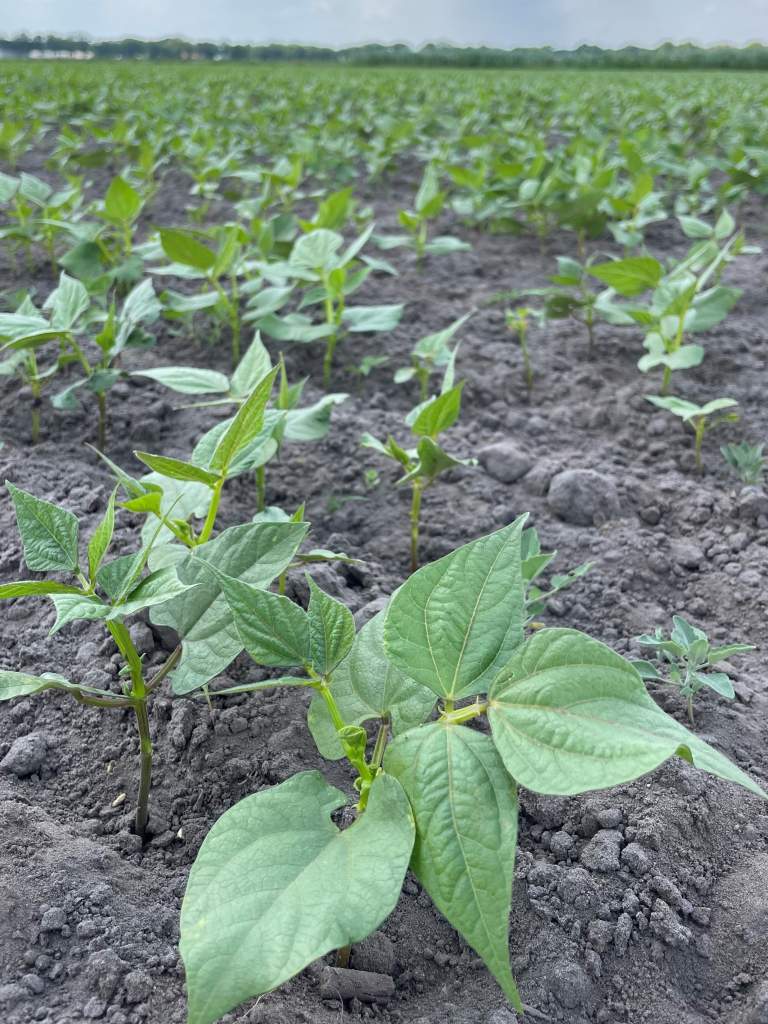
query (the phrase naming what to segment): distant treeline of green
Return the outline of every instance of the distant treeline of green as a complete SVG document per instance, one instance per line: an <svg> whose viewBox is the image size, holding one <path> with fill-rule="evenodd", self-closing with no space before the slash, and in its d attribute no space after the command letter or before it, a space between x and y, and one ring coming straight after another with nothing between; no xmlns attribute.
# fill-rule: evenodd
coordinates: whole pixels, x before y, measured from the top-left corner
<svg viewBox="0 0 768 1024"><path fill-rule="evenodd" d="M768 46L756 43L740 48L725 46L703 48L688 44L665 44L653 49L630 46L619 49L606 49L586 44L572 50L556 50L550 47L505 49L430 44L416 50L402 44L392 45L372 44L342 49L286 44L253 45L197 42L176 38L149 40L130 38L106 41L50 35L21 35L0 41L0 55L9 57L50 56L84 54L103 59L273 61L286 62L311 62L362 65L436 66L474 68L615 68L768 70Z"/></svg>

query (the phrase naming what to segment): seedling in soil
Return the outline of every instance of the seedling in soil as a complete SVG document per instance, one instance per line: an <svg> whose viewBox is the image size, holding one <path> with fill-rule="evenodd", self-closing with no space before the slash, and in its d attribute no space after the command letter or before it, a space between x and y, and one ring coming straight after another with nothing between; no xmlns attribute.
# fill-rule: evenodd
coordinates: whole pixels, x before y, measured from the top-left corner
<svg viewBox="0 0 768 1024"><path fill-rule="evenodd" d="M215 309L230 323L232 363L236 367L240 360L241 316L238 278L243 272L242 260L243 232L236 224L225 228L218 233L216 250L200 240L199 234L179 229L160 229L160 240L163 253L172 261L172 265L161 268L153 268L153 272L203 280L211 290L205 294L191 297L184 303L184 296L176 296L173 308L175 312L196 311L202 309Z"/></svg>
<svg viewBox="0 0 768 1024"><path fill-rule="evenodd" d="M728 413L712 418L715 413L736 407L737 401L725 398L713 400L701 406L675 396L645 396L647 400L658 407L670 412L677 416L694 430L695 465L698 471L702 472L702 446L705 434L723 423L736 422L739 418L738 413Z"/></svg>
<svg viewBox="0 0 768 1024"><path fill-rule="evenodd" d="M754 646L747 644L731 644L718 647L712 647L705 632L691 625L683 617L675 615L673 619L673 629L667 638L658 626L653 634L645 634L635 638L635 643L655 651L659 666L647 661L632 662L644 679L667 682L675 686L686 700L689 721L694 727L694 697L704 687L708 687L725 699L733 699L735 695L731 681L726 673L709 670L717 663L736 655L754 650Z"/></svg>
<svg viewBox="0 0 768 1024"><path fill-rule="evenodd" d="M412 349L411 366L398 368L393 378L396 383L405 383L415 379L419 385L420 402L428 400L431 375L438 373L444 374L448 366L454 367L461 339L452 347L450 343L472 314L472 311L457 319L445 329L421 338Z"/></svg>
<svg viewBox="0 0 768 1024"><path fill-rule="evenodd" d="M523 378L528 398L530 402L534 380L534 373L530 357L528 345L528 330L530 317L535 314L530 308L521 306L513 310L506 310L506 327L516 337L520 347L523 360Z"/></svg>
<svg viewBox="0 0 768 1024"><path fill-rule="evenodd" d="M41 313L27 297L15 314L0 314L0 353L10 353L13 362L17 353L24 353L17 365L18 371L31 388L33 397L33 442L39 437L39 405L43 383L61 369L74 363L82 376L50 399L56 409L71 411L81 408L77 393L83 388L96 396L98 414L97 443L101 451L106 443L108 392L122 374L117 365L124 350L130 346L145 346L154 340L141 327L156 320L161 308L148 279L137 285L124 300L119 310L112 304L106 314L94 305L84 284L62 273L57 287L47 299ZM58 341L57 360L41 372L38 363L38 349ZM98 356L89 355L86 344L89 339L96 347Z"/></svg>
<svg viewBox="0 0 768 1024"><path fill-rule="evenodd" d="M499 297L514 299L540 297L544 303L540 309L521 307L507 313L507 326L520 336L521 329L527 330L527 323L533 315L541 322L569 319L583 325L587 332L590 352L594 349L594 327L599 318L599 295L591 289L589 278L591 260L580 262L569 257L557 256L558 273L550 277L553 286L549 287L502 293ZM526 381L534 379L524 350Z"/></svg>
<svg viewBox="0 0 768 1024"><path fill-rule="evenodd" d="M764 444L751 445L747 441L738 443L722 445L720 450L727 464L746 485L757 486L762 484L764 471L765 459L763 454Z"/></svg>
<svg viewBox="0 0 768 1024"><path fill-rule="evenodd" d="M637 363L642 373L663 366L662 395L668 394L673 371L699 366L704 357L704 347L686 341L688 333L708 331L722 322L741 296L742 290L720 284L710 285L739 248L742 238L741 234L732 236L722 247L715 245L713 251L708 244L693 247L690 253L666 272L660 262L649 256L641 256L592 265L588 273L608 285L610 290L599 295L596 308L602 318L615 325L640 324L646 332L643 344L647 351ZM611 292L633 299L650 290L652 295L646 301L617 304Z"/></svg>
<svg viewBox="0 0 768 1024"><path fill-rule="evenodd" d="M182 906L180 947L187 977L189 1024L211 1024L244 1001L279 986L321 956L360 941L381 925L396 905L408 866L441 912L483 960L516 1011L525 1011L509 965L509 926L517 833L518 785L541 794L566 796L623 784L652 771L674 755L766 798L754 780L655 705L633 665L595 639L572 629L543 629L525 638L526 600L521 563L522 517L508 527L470 543L411 575L383 610L356 634L351 612L312 583L307 611L285 598L217 575L244 647L256 662L291 674L226 689L224 695L284 686L314 690L308 724L322 757L346 761L354 777L355 805L316 771L301 772L281 784L249 796L228 810L214 825L197 854ZM344 806L356 819L341 831L329 816ZM488 731L470 727L476 719L487 719ZM365 724L374 724L372 742Z"/></svg>
<svg viewBox="0 0 768 1024"><path fill-rule="evenodd" d="M392 305L347 307L347 298L360 288L374 268L392 272L392 268L360 253L374 230L371 224L362 234L344 249L344 238L336 232L323 228L314 230L302 236L295 242L288 260L282 265L271 265L270 272L275 274L279 271L287 277L306 286L300 308L321 305L325 321L317 325L305 314L298 312L279 317L273 311L257 321L256 325L265 333L276 340L308 343L324 339L323 384L329 388L335 351L338 344L348 333L376 333L389 331L398 325L404 305Z"/></svg>
<svg viewBox="0 0 768 1024"><path fill-rule="evenodd" d="M527 623L544 613L546 602L558 593L570 587L579 579L587 574L593 566L593 562L584 562L563 574L554 574L550 577L547 589L543 590L537 585L536 581L557 555L557 551L542 552L538 531L533 527L523 529L521 540L522 547L521 556L521 570L525 588L525 598Z"/></svg>
<svg viewBox="0 0 768 1024"><path fill-rule="evenodd" d="M272 429L269 435L261 438L263 461L252 459L256 476L258 511L265 508L266 462L278 455L283 442L315 442L325 437L329 431L333 408L347 399L347 393L330 393L309 406L299 407L306 379L289 384L282 355L279 364L278 388L273 407L267 411L264 423ZM231 376L212 370L189 366L174 366L135 371L134 376L147 377L182 395L207 397L205 401L194 403L193 407L224 405L242 405L262 378L272 370L271 359L257 331L251 344ZM218 424L210 434L217 438L224 425ZM206 448L206 436L200 440L198 447Z"/></svg>
<svg viewBox="0 0 768 1024"><path fill-rule="evenodd" d="M87 568L81 568L79 549L79 522L71 512L39 498L8 483L22 540L26 564L32 571L65 575L72 580L71 584L50 580L25 581L0 585L0 598L11 599L40 595L49 595L57 614L50 636L73 621L100 620L112 636L124 661L122 693L118 696L97 688L73 682L58 674L47 673L39 677L20 672L0 671L0 700L34 695L50 689L63 690L84 705L108 709L131 709L135 714L140 741L141 767L135 819L136 832L142 836L146 830L152 761L152 744L149 727L148 698L178 661L181 651L177 648L150 679L132 640L126 620L138 612L187 594L193 588L181 582L172 566L144 575L152 544L145 545L138 552L104 562L112 542L115 520L115 492L110 496L106 513L91 537L87 549Z"/></svg>
<svg viewBox="0 0 768 1024"><path fill-rule="evenodd" d="M441 189L435 164L428 164L424 171L420 185L415 197L413 210L403 209L398 212L399 223L407 231L406 235L376 236L375 240L381 248L388 249L405 246L412 248L417 260L420 264L426 255L439 255L454 252L471 250L470 244L452 236L439 236L429 239L429 223L440 215L445 204L446 194Z"/></svg>
<svg viewBox="0 0 768 1024"><path fill-rule="evenodd" d="M453 370L450 364L444 377L442 393L418 405L410 412L405 421L418 440L416 448L403 449L390 435L385 444L368 433L362 435L360 443L402 466L403 475L397 482L397 486L409 485L411 489L410 530L410 563L412 572L417 569L422 497L424 492L444 472L455 467L474 465L475 459L458 459L446 452L437 442L437 437L456 422L460 413L463 382L453 387Z"/></svg>

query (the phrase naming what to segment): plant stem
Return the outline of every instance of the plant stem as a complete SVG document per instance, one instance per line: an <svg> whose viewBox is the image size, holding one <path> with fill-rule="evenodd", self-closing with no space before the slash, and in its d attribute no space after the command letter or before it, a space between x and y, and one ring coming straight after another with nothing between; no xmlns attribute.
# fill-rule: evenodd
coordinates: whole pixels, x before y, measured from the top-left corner
<svg viewBox="0 0 768 1024"><path fill-rule="evenodd" d="M533 369L531 364L527 342L527 332L525 327L521 327L518 333L524 365L524 376L528 400L530 401L533 385Z"/></svg>
<svg viewBox="0 0 768 1024"><path fill-rule="evenodd" d="M689 694L687 701L687 712L689 721L692 727L695 727L695 723L693 705L693 695Z"/></svg>
<svg viewBox="0 0 768 1024"><path fill-rule="evenodd" d="M257 511L260 512L264 511L265 507L265 495L266 491L265 470L265 466L261 465L256 469L255 473L257 493Z"/></svg>
<svg viewBox="0 0 768 1024"><path fill-rule="evenodd" d="M410 514L410 549L411 571L413 574L418 568L418 555L419 535L420 515L422 491L422 485L418 482L414 482L412 489L412 500Z"/></svg>
<svg viewBox="0 0 768 1024"><path fill-rule="evenodd" d="M146 685L147 693L152 692L175 667L180 659L182 652L181 644L179 644L154 676Z"/></svg>
<svg viewBox="0 0 768 1024"><path fill-rule="evenodd" d="M702 455L702 447L706 425L703 417L699 417L695 422L695 462L696 468L699 473L703 472Z"/></svg>
<svg viewBox="0 0 768 1024"><path fill-rule="evenodd" d="M441 716L440 721L450 724L456 725L461 724L486 713L489 706L488 701L484 702L476 701L475 703L450 711L445 710Z"/></svg>
<svg viewBox="0 0 768 1024"><path fill-rule="evenodd" d="M210 537L215 523L218 510L223 485L225 481L225 477L221 476L214 486L211 501L203 528L197 540L198 545L204 544Z"/></svg>
<svg viewBox="0 0 768 1024"><path fill-rule="evenodd" d="M323 384L326 389L330 386L332 365L338 335L334 334L328 337L326 343L326 349L323 362Z"/></svg>
<svg viewBox="0 0 768 1024"><path fill-rule="evenodd" d="M389 736L389 718L383 718L378 730L370 766L372 770L377 771L381 766L385 749Z"/></svg>
<svg viewBox="0 0 768 1024"><path fill-rule="evenodd" d="M237 282L237 276L233 273L230 277L231 296L229 300L230 312L230 320L232 336L232 364L234 370L240 362L240 335L239 296Z"/></svg>
<svg viewBox="0 0 768 1024"><path fill-rule="evenodd" d="M667 395L668 393L671 381L671 376L672 372L670 367L665 367L664 369L661 390L661 395Z"/></svg>
<svg viewBox="0 0 768 1024"><path fill-rule="evenodd" d="M153 755L146 698L135 701L134 707L140 740L141 762L140 779L135 822L136 833L141 836L145 835L148 817L148 804L151 781L152 759Z"/></svg>
<svg viewBox="0 0 768 1024"><path fill-rule="evenodd" d="M99 451L103 453L106 445L106 396L104 392L97 393L98 413L98 435L97 446Z"/></svg>

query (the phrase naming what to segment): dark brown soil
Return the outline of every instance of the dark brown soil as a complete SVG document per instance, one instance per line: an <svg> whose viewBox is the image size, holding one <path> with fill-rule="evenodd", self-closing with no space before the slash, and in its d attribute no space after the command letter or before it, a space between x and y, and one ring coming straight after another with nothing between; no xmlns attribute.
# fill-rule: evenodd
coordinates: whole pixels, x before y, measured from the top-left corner
<svg viewBox="0 0 768 1024"><path fill-rule="evenodd" d="M624 653L636 651L629 639L680 612L719 640L754 642L759 648L734 669L737 699L730 704L705 691L698 701L698 731L764 784L768 783L767 519L752 515L718 453L720 442L766 438L766 256L742 257L727 273L746 293L723 325L705 337L707 357L701 369L679 375L676 392L698 401L726 395L739 400L743 421L706 441L704 476L693 473L689 434L642 399L660 383L636 370L641 335L602 326L591 354L580 326L562 322L530 335L537 378L532 402L526 402L519 353L504 326L503 304L488 304L496 291L545 284L556 254L574 252L572 236L551 238L546 256L529 238L479 235L447 220L441 227L471 240L473 252L429 259L422 270L403 252L388 253L400 276L370 278L360 302L407 302L401 326L387 338L352 337L339 351L335 390L350 391L324 443L288 447L268 472L268 502L290 509L306 500L314 543L360 557L360 567L318 569L320 584L362 614L400 583L407 570L407 495L392 489L394 473L357 445L363 431L405 438L402 422L417 396L390 379L416 340L477 305L461 349L460 374L467 379L462 421L446 438L452 451L466 457L497 441L512 440L532 456L532 469L515 484L505 486L478 466L441 480L425 497L423 557L427 561L529 510L547 548L558 548L557 571L591 558L596 566L576 587L551 602L545 621L582 628ZM151 707L157 754L152 800L152 839L144 846L131 830L138 761L134 725L128 714L85 709L56 693L0 706L0 761L16 738L41 733L48 747L41 770L26 778L0 772L0 1019L7 1024L82 1022L173 1024L184 1020L184 982L176 946L180 902L195 851L217 817L243 796L315 766L348 789L352 778L318 757L306 727L304 695L290 691L218 702L212 715L202 700L172 699L169 691L158 694ZM524 795L510 951L531 1021L678 1024L766 1024L768 1008L768 812L760 801L677 760L632 785L571 800ZM397 909L376 936L354 953L354 965L394 975L397 995L387 1008L324 1005L319 996L319 964L227 1021L330 1024L345 1015L416 1024L511 1024L514 1018L486 970L409 878ZM44 441L34 449L29 444L29 409L14 385L5 383L0 398L0 472L14 483L68 507L93 527L103 512L111 481L84 443L95 439L91 420L44 408ZM47 640L53 612L43 601L22 600L5 607L0 622L0 665L33 673L53 671L108 687L118 673L114 649L94 623L80 623ZM128 469L133 447L184 457L219 413L177 409L172 393L133 377L112 391L109 455ZM621 513L595 527L568 526L550 511L546 491L555 472L590 468L614 481ZM130 366L186 363L228 369L228 344L210 345L210 328L200 319L193 335L163 325L154 351L130 355ZM1 497L0 578L26 577L10 501ZM170 223L182 216L187 184L172 174L166 181L146 222ZM240 523L254 512L253 480L241 477L226 489L220 524ZM0 291L33 283L43 297L53 276L41 253L31 270L1 266ZM292 378L312 373L306 395L316 398L321 354L309 346L285 347ZM380 230L394 229L394 210L414 187L406 180L372 196ZM670 221L649 235L649 249L658 256L685 251L685 241ZM348 372L362 354L388 354L389 364L362 380ZM143 631L148 659L159 664L167 654L157 632ZM765 210L748 209L750 242L765 239ZM684 709L675 692L656 687L655 699L683 721ZM121 512L117 548L133 544L138 523ZM259 670L242 658L228 672L233 680L252 679ZM366 490L364 470L379 468L380 485ZM609 850L624 853L618 870Z"/></svg>

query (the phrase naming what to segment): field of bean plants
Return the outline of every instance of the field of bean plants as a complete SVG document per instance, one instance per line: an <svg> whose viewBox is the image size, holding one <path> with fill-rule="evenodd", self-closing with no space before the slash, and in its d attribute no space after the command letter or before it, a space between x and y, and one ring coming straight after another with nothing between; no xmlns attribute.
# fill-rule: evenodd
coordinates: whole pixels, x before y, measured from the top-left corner
<svg viewBox="0 0 768 1024"><path fill-rule="evenodd" d="M369 1019L402 1024L706 1024L763 1024L768 1018L768 495L764 489L768 161L767 80L762 74L409 70L215 64L4 62L0 64L0 524L0 1017L4 1023L273 1024Z"/></svg>

